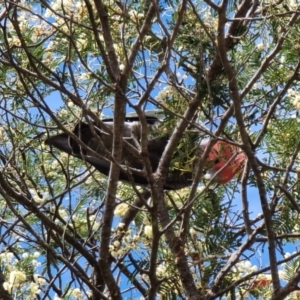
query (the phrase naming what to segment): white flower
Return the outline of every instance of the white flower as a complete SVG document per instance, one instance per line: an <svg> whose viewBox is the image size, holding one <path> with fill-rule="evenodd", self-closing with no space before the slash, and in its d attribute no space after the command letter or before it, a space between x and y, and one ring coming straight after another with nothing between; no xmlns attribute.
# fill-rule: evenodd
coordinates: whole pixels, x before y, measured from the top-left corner
<svg viewBox="0 0 300 300"><path fill-rule="evenodd" d="M137 11L133 10L130 10L128 13L128 14L130 18L130 19L134 20L138 18L138 14Z"/></svg>
<svg viewBox="0 0 300 300"><path fill-rule="evenodd" d="M146 225L144 228L144 233L148 238L152 238L153 237L152 226L150 225Z"/></svg>
<svg viewBox="0 0 300 300"><path fill-rule="evenodd" d="M197 235L197 233L194 228L191 228L189 231L191 236L193 236Z"/></svg>
<svg viewBox="0 0 300 300"><path fill-rule="evenodd" d="M257 50L261 51L262 49L263 51L264 45L263 43L262 43L260 43L256 45Z"/></svg>
<svg viewBox="0 0 300 300"><path fill-rule="evenodd" d="M4 282L3 284L3 288L11 294L12 290L12 286L13 288L12 284L8 283L9 282Z"/></svg>
<svg viewBox="0 0 300 300"><path fill-rule="evenodd" d="M125 223L119 223L117 227L119 229L123 229L125 227Z"/></svg>
<svg viewBox="0 0 300 300"><path fill-rule="evenodd" d="M33 282L31 282L29 287L31 294L34 294L35 295L40 293L41 291L38 284Z"/></svg>
<svg viewBox="0 0 300 300"><path fill-rule="evenodd" d="M296 93L297 92L292 89L288 89L287 94L290 96L294 96Z"/></svg>
<svg viewBox="0 0 300 300"><path fill-rule="evenodd" d="M41 276L39 274L35 274L33 275L35 282L36 282L40 284L41 285L45 285L47 281Z"/></svg>
<svg viewBox="0 0 300 300"><path fill-rule="evenodd" d="M91 74L87 72L85 73L81 73L79 77L80 80L88 80L89 79Z"/></svg>
<svg viewBox="0 0 300 300"><path fill-rule="evenodd" d="M87 38L86 34L82 33L76 40L76 44L79 51L80 51L86 48L88 42L88 38Z"/></svg>
<svg viewBox="0 0 300 300"><path fill-rule="evenodd" d="M40 252L36 251L35 251L33 255L35 258L39 257L41 255Z"/></svg>
<svg viewBox="0 0 300 300"><path fill-rule="evenodd" d="M13 260L14 254L11 252L3 252L5 253L1 253L0 256L1 261L6 262L6 263L11 262L12 258Z"/></svg>
<svg viewBox="0 0 300 300"><path fill-rule="evenodd" d="M15 270L10 273L9 282L10 284L14 284L24 282L26 280L26 276L25 273L21 272L22 271Z"/></svg>
<svg viewBox="0 0 300 300"><path fill-rule="evenodd" d="M16 37L12 38L9 38L7 39L8 43L12 46L21 46L21 41Z"/></svg>
<svg viewBox="0 0 300 300"><path fill-rule="evenodd" d="M205 189L207 187L204 186L200 186L202 187L198 187L197 190L198 193L202 193Z"/></svg>
<svg viewBox="0 0 300 300"><path fill-rule="evenodd" d="M115 208L114 213L115 216L124 216L126 213L128 209L128 205L126 203L122 203L120 204Z"/></svg>
<svg viewBox="0 0 300 300"><path fill-rule="evenodd" d="M116 240L117 241L114 241L113 245L115 246L113 247L119 248L120 246L120 242Z"/></svg>
<svg viewBox="0 0 300 300"><path fill-rule="evenodd" d="M300 94L297 94L294 99L293 102L292 102L296 109L300 109Z"/></svg>
<svg viewBox="0 0 300 300"><path fill-rule="evenodd" d="M166 266L164 265L159 265L156 270L156 273L158 277L162 277L166 275Z"/></svg>
<svg viewBox="0 0 300 300"><path fill-rule="evenodd" d="M299 5L296 0L290 0L288 4L291 9L296 9L298 6Z"/></svg>
<svg viewBox="0 0 300 300"><path fill-rule="evenodd" d="M121 72L122 71L125 69L125 65L124 64L120 64L119 69L120 67Z"/></svg>
<svg viewBox="0 0 300 300"><path fill-rule="evenodd" d="M70 296L75 299L80 300L78 299L82 299L82 294L79 288L75 288L69 293L69 297Z"/></svg>
<svg viewBox="0 0 300 300"><path fill-rule="evenodd" d="M69 113L66 109L62 109L58 112L59 114L59 116L63 118L67 118L67 117Z"/></svg>

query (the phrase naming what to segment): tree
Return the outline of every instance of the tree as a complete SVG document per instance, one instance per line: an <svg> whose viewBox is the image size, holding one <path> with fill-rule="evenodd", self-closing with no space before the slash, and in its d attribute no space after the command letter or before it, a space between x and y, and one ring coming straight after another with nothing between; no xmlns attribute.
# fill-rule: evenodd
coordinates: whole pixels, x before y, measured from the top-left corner
<svg viewBox="0 0 300 300"><path fill-rule="evenodd" d="M165 299L296 299L300 297L298 282L300 278L298 242L299 236L299 165L300 135L298 113L300 106L299 71L300 6L294 1L188 1L113 1L105 0L5 1L1 5L0 91L0 143L1 279L0 294L3 299L152 299L158 297ZM112 162L108 179L88 164L44 144L46 138L62 131L72 137L72 127L79 121L101 123L103 116L114 116ZM150 184L148 188L119 182L120 163L125 113L134 110L142 125L140 148L135 153L143 161ZM201 179L210 148L220 139L241 148L247 157L243 172L228 184L218 185ZM184 164L173 157L188 158L190 141L195 134L201 138L208 135L210 139L208 149L199 159L191 188L165 192L163 186L169 169L191 168L193 158ZM169 142L156 171L150 169L146 144L148 132L143 111L149 109L162 110L167 117L158 132L169 133ZM204 122L206 129L198 124Z"/></svg>

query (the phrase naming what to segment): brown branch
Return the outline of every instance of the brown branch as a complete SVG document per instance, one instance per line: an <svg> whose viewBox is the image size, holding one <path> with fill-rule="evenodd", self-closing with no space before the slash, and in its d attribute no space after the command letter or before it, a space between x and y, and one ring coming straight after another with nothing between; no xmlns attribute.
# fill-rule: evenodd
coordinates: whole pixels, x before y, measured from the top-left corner
<svg viewBox="0 0 300 300"><path fill-rule="evenodd" d="M247 194L247 180L249 175L250 167L248 162L245 166L244 171L242 176L241 185L241 192L243 211L243 217L245 225L245 230L248 236L252 233L251 224L249 216L249 206Z"/></svg>
<svg viewBox="0 0 300 300"><path fill-rule="evenodd" d="M107 67L107 71L110 77L110 78L114 78L115 76L112 71L110 64L109 58L101 41L99 36L99 32L98 27L96 23L96 21L94 17L94 13L93 8L89 0L84 0L87 7L88 12L94 35L95 39L95 40L100 51L105 64ZM81 54L79 57L81 58Z"/></svg>
<svg viewBox="0 0 300 300"><path fill-rule="evenodd" d="M127 77L120 73L119 65L113 45L113 41L109 24L108 23L108 17L105 6L101 0L95 1L95 3L99 17L100 18L103 30L103 34L110 61L110 67L114 76L113 80L116 82L116 92L114 104L113 142L112 155L113 159L117 162L120 162L122 155L123 139L122 135L124 127L126 102L125 92L127 84ZM111 296L115 299L121 299L120 289L114 277L110 268L111 262L109 250L109 247L111 235L111 230L115 206L115 200L117 192L117 188L120 169L116 164L111 163L110 171L108 181L107 193L105 201L106 206L103 217L103 225L101 233L101 243L99 252L100 256L99 263L103 278L107 286Z"/></svg>
<svg viewBox="0 0 300 300"><path fill-rule="evenodd" d="M233 48L234 44L232 36L235 36L235 34L243 23L243 22L238 19L232 22L228 30L227 37L226 35L224 46L223 44L224 49L222 50L228 51L228 50ZM242 18L248 14L250 8L252 7L252 11L254 11L254 8L258 6L258 1L244 0L239 6L235 15L235 18ZM223 68L221 60L219 55L217 55L210 67L207 73L207 80L210 82L217 76L222 68Z"/></svg>
<svg viewBox="0 0 300 300"><path fill-rule="evenodd" d="M290 202L295 210L300 214L300 207L299 205L295 200L291 193L285 188L281 185L278 185L278 187L284 194Z"/></svg>
<svg viewBox="0 0 300 300"><path fill-rule="evenodd" d="M113 76L111 79L113 82L117 82L119 80L120 72L118 60L114 47L113 36L112 38L109 22L108 15L106 7L102 1L103 0L94 0L94 3L97 10L97 13L101 22L103 36L109 60L109 64L105 66L110 69Z"/></svg>
<svg viewBox="0 0 300 300"><path fill-rule="evenodd" d="M121 299L121 295L119 287L115 280L110 268L111 262L109 250L112 224L115 206L115 197L116 199L118 181L120 170L119 166L111 162L106 198L105 199L105 209L103 217L103 225L101 233L101 243L99 252L100 256L99 263L102 275L111 295L115 299ZM115 99L115 104L113 134L113 142L112 157L116 162L120 162L122 154L123 139L122 136L124 126L125 114L125 106L126 102L122 93L118 92L117 91ZM121 74L120 86L121 90L124 90L126 83L126 79Z"/></svg>
<svg viewBox="0 0 300 300"><path fill-rule="evenodd" d="M132 71L132 67L135 59L145 36L148 34L152 24L152 21L155 16L156 10L154 5L155 1L152 2L154 3L151 3L146 15L140 31L138 36L131 49L131 53L130 53L128 58L126 55L126 64L123 72L127 77Z"/></svg>
<svg viewBox="0 0 300 300"><path fill-rule="evenodd" d="M205 4L206 3L217 12L220 10L220 6L219 6L212 1L210 0L204 0Z"/></svg>

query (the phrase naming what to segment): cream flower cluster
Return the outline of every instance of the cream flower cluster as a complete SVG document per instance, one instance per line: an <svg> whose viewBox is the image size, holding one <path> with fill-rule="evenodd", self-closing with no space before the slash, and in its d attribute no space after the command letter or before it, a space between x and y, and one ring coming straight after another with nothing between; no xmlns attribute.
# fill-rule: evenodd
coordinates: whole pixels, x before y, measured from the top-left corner
<svg viewBox="0 0 300 300"><path fill-rule="evenodd" d="M299 110L300 108L300 92L298 91L294 91L296 90L289 89L288 92L288 96L291 98L293 106L295 107L295 109Z"/></svg>
<svg viewBox="0 0 300 300"><path fill-rule="evenodd" d="M173 93L174 92L172 87L170 86L165 86L158 94L156 97L156 100L159 101L166 101L168 97L172 95Z"/></svg>
<svg viewBox="0 0 300 300"><path fill-rule="evenodd" d="M118 205L117 206L114 211L114 215L117 216L124 216L126 213L128 209L128 204L124 203L122 203Z"/></svg>
<svg viewBox="0 0 300 300"><path fill-rule="evenodd" d="M14 299L18 299L33 300L37 299L37 295L42 295L43 291L47 289L48 283L46 278L36 272L33 276L27 276L25 271L20 268L20 265L24 264L24 262L28 262L34 269L36 271L40 264L37 260L41 255L38 251L31 254L24 252L20 260L16 259L15 255L11 252L4 252L0 254L0 261L6 280L3 284L4 289L8 291L12 295ZM78 288L71 288L67 294L65 298L61 298L55 295L53 299L56 300L68 299L73 300L81 300L89 299L92 295L90 291L88 290L83 291Z"/></svg>
<svg viewBox="0 0 300 300"><path fill-rule="evenodd" d="M46 286L47 282L44 277L38 274L34 274L33 277L34 281L29 281L32 279L27 277L25 272L19 266L19 260L16 259L13 253L9 252L4 252L0 254L0 260L2 267L3 265L4 274L7 280L3 284L4 289L8 291L11 294L20 296L25 295L27 296L26 300L36 299L36 295L40 293L42 288ZM30 255L25 252L22 257L23 260L30 258L30 263L33 268L36 268L40 266L40 263L36 260L40 256L40 252L36 252Z"/></svg>

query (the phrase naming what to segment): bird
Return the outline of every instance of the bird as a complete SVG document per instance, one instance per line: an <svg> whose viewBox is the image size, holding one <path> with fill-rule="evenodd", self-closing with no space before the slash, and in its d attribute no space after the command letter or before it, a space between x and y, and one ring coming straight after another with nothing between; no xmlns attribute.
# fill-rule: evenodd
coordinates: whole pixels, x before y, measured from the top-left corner
<svg viewBox="0 0 300 300"><path fill-rule="evenodd" d="M100 124L96 124L91 122L79 121L74 127L72 131L74 135L80 139L88 148L80 146L78 142L66 133L62 133L48 137L45 141L46 144L85 161L90 164L97 170L108 177L110 170L110 155L112 151L112 140L113 118L104 118ZM243 168L246 157L245 153L238 147L223 141L217 141L212 148L208 155L206 163L208 167L202 178L213 181L219 184L225 184L235 177ZM143 161L140 156L130 151L130 146L134 147L138 150L141 137L141 127L138 116L134 113L126 114L123 133L123 137L129 146L123 145L121 163L124 167L120 169L119 180L121 181L134 183L146 187L149 183L144 167ZM176 190L193 185L193 176L199 159L204 152L209 142L209 139L199 143L199 138L195 138L195 133L190 136L191 143L183 143L183 147L187 144L192 144L187 151L184 150L176 151L172 158L175 163L171 164L164 186L164 190ZM147 146L149 159L153 172L155 172L169 139L169 135L166 131L161 132L164 123L163 112L156 111L145 111L145 118L149 128L149 134L147 138ZM190 157L182 157L186 155Z"/></svg>
<svg viewBox="0 0 300 300"><path fill-rule="evenodd" d="M203 177L207 180L212 179L219 184L224 184L228 182L241 172L244 166L246 159L246 154L238 147L228 143L224 141L217 141L209 153L207 160L208 164L212 164L210 168L206 170L206 172ZM204 141L200 146L204 152L207 146L209 141Z"/></svg>

